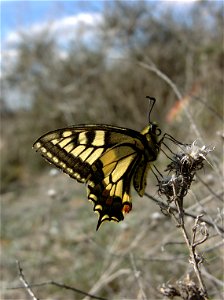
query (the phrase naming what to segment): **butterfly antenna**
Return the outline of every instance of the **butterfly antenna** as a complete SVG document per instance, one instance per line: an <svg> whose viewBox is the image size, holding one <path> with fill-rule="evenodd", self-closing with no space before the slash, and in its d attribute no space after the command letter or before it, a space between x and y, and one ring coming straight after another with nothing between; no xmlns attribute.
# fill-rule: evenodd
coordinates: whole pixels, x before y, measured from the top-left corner
<svg viewBox="0 0 224 300"><path fill-rule="evenodd" d="M149 115L149 123L151 123L150 119L152 110L154 105L156 101L156 99L154 97L146 96L147 100L148 98L150 102Z"/></svg>

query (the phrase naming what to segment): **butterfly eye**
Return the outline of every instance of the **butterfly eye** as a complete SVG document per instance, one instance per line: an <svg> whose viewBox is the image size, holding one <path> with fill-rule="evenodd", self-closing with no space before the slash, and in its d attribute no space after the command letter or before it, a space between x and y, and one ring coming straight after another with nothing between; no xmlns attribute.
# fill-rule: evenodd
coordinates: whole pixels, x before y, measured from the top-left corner
<svg viewBox="0 0 224 300"><path fill-rule="evenodd" d="M157 136L161 135L161 131L158 126L157 124L153 123L151 125L151 132L155 135Z"/></svg>
<svg viewBox="0 0 224 300"><path fill-rule="evenodd" d="M159 136L161 135L161 131L160 128L157 127L155 131L155 133L158 137Z"/></svg>

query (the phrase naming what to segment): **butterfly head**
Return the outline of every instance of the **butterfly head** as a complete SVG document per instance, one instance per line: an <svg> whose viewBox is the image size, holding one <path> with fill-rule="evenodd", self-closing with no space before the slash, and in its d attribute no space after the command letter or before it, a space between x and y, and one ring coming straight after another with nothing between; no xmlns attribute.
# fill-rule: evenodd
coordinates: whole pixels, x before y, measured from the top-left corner
<svg viewBox="0 0 224 300"><path fill-rule="evenodd" d="M158 138L161 134L161 130L158 125L158 124L154 122L150 122L150 124L141 131L141 134L145 135L145 136L149 142L149 140L153 140L156 143L158 143Z"/></svg>
<svg viewBox="0 0 224 300"><path fill-rule="evenodd" d="M162 139L159 139L160 134L161 136L161 131L156 122L150 122L148 126L144 128L141 132L142 135L144 135L151 149L154 150L155 155L157 156L161 146L161 143Z"/></svg>

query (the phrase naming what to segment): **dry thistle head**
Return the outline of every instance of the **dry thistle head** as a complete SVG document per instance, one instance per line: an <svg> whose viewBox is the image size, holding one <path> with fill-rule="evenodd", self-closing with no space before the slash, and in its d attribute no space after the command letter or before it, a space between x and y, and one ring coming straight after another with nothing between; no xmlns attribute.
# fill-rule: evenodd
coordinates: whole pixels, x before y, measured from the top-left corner
<svg viewBox="0 0 224 300"><path fill-rule="evenodd" d="M206 157L208 153L214 150L214 148L210 148L206 146L198 147L195 140L192 144L182 146L181 151L178 153L174 154L171 163L167 167L165 171L169 172L169 176L163 178L159 183L159 193L166 196L169 203L178 198L183 198L187 193L190 187L194 177L195 173L203 167L203 161L205 160L207 161Z"/></svg>
<svg viewBox="0 0 224 300"><path fill-rule="evenodd" d="M167 171L173 171L177 174L182 174L182 175L191 173L199 170L204 167L203 166L203 161L205 160L208 162L206 158L207 154L215 149L214 148L208 148L210 147L203 145L205 146L200 147L195 143L197 143L196 139L192 144L186 145L184 145L184 146L180 152L174 155L173 160L168 166L166 170Z"/></svg>

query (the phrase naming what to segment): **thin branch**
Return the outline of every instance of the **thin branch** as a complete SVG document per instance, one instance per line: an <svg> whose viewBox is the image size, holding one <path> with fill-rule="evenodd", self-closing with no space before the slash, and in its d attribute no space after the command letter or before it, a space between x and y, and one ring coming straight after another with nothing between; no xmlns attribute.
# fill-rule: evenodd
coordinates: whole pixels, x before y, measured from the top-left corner
<svg viewBox="0 0 224 300"><path fill-rule="evenodd" d="M210 194L206 197L200 200L197 197L193 191L191 189L191 192L195 198L197 202L198 203L195 203L188 207L187 210L195 211L195 208L196 210L199 204L204 210L204 206L207 202L208 203L214 199L215 199L215 195L211 194ZM218 194L216 194L220 197L223 197L224 193L223 191L217 191Z"/></svg>
<svg viewBox="0 0 224 300"><path fill-rule="evenodd" d="M202 272L204 276L205 276L211 281L212 281L219 286L224 288L224 282L221 280L215 277L211 274L205 269L205 266L202 267Z"/></svg>
<svg viewBox="0 0 224 300"><path fill-rule="evenodd" d="M19 274L19 278L23 285L26 290L33 300L39 300L34 294L30 287L30 286L27 282L23 273L23 270L21 266L19 261L17 261L17 265Z"/></svg>
<svg viewBox="0 0 224 300"><path fill-rule="evenodd" d="M176 212L178 212L176 207L170 206L162 201L159 200L149 194L145 192L145 194L144 195L151 199L153 201L158 205L159 205L161 209L168 210ZM224 229L221 227L206 219L202 217L201 220L202 221L206 223L207 225L212 227L216 229L216 227L218 228L220 232L224 233ZM197 217L198 216L191 213L184 211L184 215L187 216L192 217L190 218L196 219Z"/></svg>
<svg viewBox="0 0 224 300"><path fill-rule="evenodd" d="M193 234L192 237L192 241L191 243L192 247L197 248L195 247L205 242L208 238L209 234L204 222L199 225L199 220L200 222L202 217L203 217L202 213L200 216L199 214L195 220L195 224L192 229ZM199 226L201 226L204 225L203 231L202 233L202 229L200 230L202 235L203 235L203 238L197 241L196 240L197 230Z"/></svg>
<svg viewBox="0 0 224 300"><path fill-rule="evenodd" d="M93 299L103 300L107 300L107 299L102 297L96 296L92 294L90 294L86 292L70 286L60 283L53 281L51 281L50 284L66 289L74 291L78 293L89 297Z"/></svg>
<svg viewBox="0 0 224 300"><path fill-rule="evenodd" d="M223 123L224 121L223 116L209 105L208 104L206 101L198 97L194 96L192 98L201 103L211 112Z"/></svg>
<svg viewBox="0 0 224 300"><path fill-rule="evenodd" d="M134 257L132 253L130 253L130 258L134 273L134 275L138 284L139 288L141 292L142 297L141 298L141 299L146 300L147 300L147 297L144 291L142 282L140 277L140 273L137 269L135 262Z"/></svg>
<svg viewBox="0 0 224 300"><path fill-rule="evenodd" d="M182 232L187 246L189 250L190 256L190 263L193 264L194 270L199 282L201 290L202 290L204 295L204 299L207 299L207 291L199 266L202 261L201 257L197 254L196 249L196 245L198 244L194 244L195 237L196 233L193 233L193 239L191 243L189 236L185 227L184 216L185 215L181 213L179 216L180 218L180 222L179 226ZM194 228L195 227L196 227L200 218L200 216L199 215L196 219ZM180 211L182 210L182 207L179 207ZM179 206L179 204L177 201L177 205Z"/></svg>
<svg viewBox="0 0 224 300"><path fill-rule="evenodd" d="M50 281L41 283L33 284L29 284L28 286L29 290L31 287L39 287L43 286L52 285L69 290L73 291L78 293L89 297L93 299L102 300L107 300L107 298L105 298L93 295L86 292L73 287L67 285L62 283L60 283L53 281ZM15 289L27 288L23 286L17 286L19 287L6 288L12 290L12 289L16 290ZM33 300L40 300L37 298L33 298L32 296Z"/></svg>
<svg viewBox="0 0 224 300"><path fill-rule="evenodd" d="M208 185L210 184L208 184L202 180L202 179L197 173L197 177L200 182L209 190L207 191L210 191L213 196L214 196L222 202L224 201L223 197L221 196L223 195L219 195L213 191L211 187Z"/></svg>
<svg viewBox="0 0 224 300"><path fill-rule="evenodd" d="M96 285L91 288L91 291L96 292L104 286L106 286L111 282L117 278L121 276L130 274L132 272L128 269L118 269L120 270L116 271L113 273L106 274L106 271L97 283ZM88 298L88 294L87 297L83 298L87 300ZM116 266L116 263L115 264Z"/></svg>

